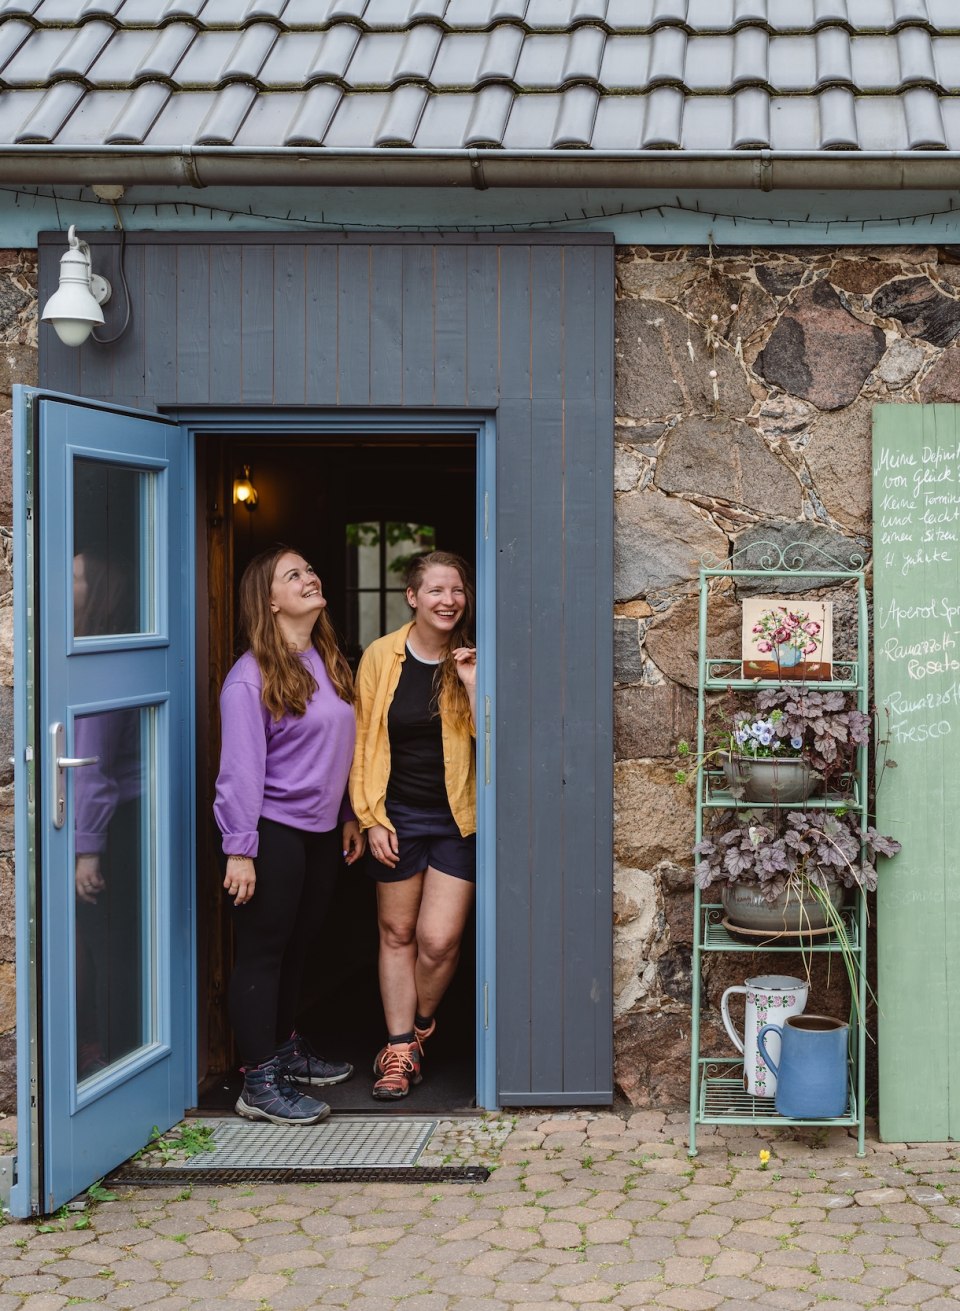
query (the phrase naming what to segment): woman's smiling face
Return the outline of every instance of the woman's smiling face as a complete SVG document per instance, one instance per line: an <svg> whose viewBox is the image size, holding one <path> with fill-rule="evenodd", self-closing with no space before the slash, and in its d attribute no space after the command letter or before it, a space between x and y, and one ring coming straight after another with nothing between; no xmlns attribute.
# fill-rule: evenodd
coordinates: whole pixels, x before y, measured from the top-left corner
<svg viewBox="0 0 960 1311"><path fill-rule="evenodd" d="M270 592L271 610L280 619L300 619L308 615L317 615L326 605L320 580L313 568L296 552L286 552L277 560Z"/></svg>
<svg viewBox="0 0 960 1311"><path fill-rule="evenodd" d="M407 588L407 602L415 609L417 625L447 637L458 624L466 608L467 596L463 580L457 568L445 565L431 565L425 572L418 589Z"/></svg>

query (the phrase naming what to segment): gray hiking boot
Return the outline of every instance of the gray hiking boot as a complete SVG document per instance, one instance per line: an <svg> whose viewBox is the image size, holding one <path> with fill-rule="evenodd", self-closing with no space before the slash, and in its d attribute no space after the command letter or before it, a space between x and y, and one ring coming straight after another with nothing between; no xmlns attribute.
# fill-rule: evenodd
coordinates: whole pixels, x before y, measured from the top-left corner
<svg viewBox="0 0 960 1311"><path fill-rule="evenodd" d="M330 1116L329 1106L302 1093L283 1076L276 1057L260 1066L245 1069L243 1089L235 1107L237 1113L246 1118L268 1121L280 1125L314 1125Z"/></svg>
<svg viewBox="0 0 960 1311"><path fill-rule="evenodd" d="M318 1086L338 1084L350 1078L353 1072L353 1066L346 1062L329 1061L319 1056L308 1042L301 1035L294 1033L289 1040L278 1048L276 1058L284 1075L293 1083Z"/></svg>

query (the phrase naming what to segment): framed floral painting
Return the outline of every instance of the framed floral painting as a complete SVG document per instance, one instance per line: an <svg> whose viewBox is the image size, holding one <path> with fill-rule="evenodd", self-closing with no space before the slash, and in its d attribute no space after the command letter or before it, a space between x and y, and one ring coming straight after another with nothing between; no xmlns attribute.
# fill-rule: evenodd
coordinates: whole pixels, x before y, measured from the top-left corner
<svg viewBox="0 0 960 1311"><path fill-rule="evenodd" d="M830 680L832 668L832 603L828 601L811 601L789 598L751 598L743 602L742 656L744 677L797 681Z"/></svg>

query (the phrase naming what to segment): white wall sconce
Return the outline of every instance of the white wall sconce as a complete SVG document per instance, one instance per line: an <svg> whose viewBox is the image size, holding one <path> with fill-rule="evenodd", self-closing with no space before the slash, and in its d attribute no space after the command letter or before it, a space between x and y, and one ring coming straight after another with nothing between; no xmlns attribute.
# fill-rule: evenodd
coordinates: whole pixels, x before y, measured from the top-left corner
<svg viewBox="0 0 960 1311"><path fill-rule="evenodd" d="M92 272L90 250L86 242L76 237L75 228L72 224L68 231L68 248L61 258L58 290L48 299L41 316L42 320L51 323L61 341L67 346L78 347L84 343L95 327L105 322L101 306L111 298L111 287L107 279Z"/></svg>
<svg viewBox="0 0 960 1311"><path fill-rule="evenodd" d="M259 497L256 489L250 478L250 469L249 465L243 465L243 477L234 480L233 489L233 504L241 504L249 511L253 511L257 505Z"/></svg>

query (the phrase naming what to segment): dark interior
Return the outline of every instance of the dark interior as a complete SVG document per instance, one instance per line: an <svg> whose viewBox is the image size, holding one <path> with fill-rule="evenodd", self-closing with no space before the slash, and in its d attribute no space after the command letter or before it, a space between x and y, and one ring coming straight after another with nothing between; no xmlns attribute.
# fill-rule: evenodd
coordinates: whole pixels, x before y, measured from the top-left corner
<svg viewBox="0 0 960 1311"><path fill-rule="evenodd" d="M239 651L235 599L238 580L250 557L279 540L305 553L320 573L331 619L352 662L357 661L379 618L390 630L407 617L399 596L402 560L391 570L389 557L430 549L432 528L436 547L457 552L475 563L475 449L473 440L370 435L358 437L214 438L198 454L198 506L207 522L205 570L210 606L199 622L199 644L210 678L198 680L198 739L206 726L207 750L201 747L198 806L200 1110L231 1110L240 1086L226 1012L225 987L230 965L230 920L216 870L217 835L211 817L212 789L216 774L216 695L224 673ZM390 1114L457 1112L475 1105L475 958L473 925L468 926L459 972L439 1012L437 1032L428 1045L423 1081L406 1099L386 1105L371 1098L373 1057L385 1038L378 987L375 887L366 871L357 866L343 872L334 909L318 936L305 981L299 1026L321 1052L355 1064L354 1078L321 1093L335 1111ZM258 496L254 510L232 502L233 485L247 467ZM393 595L377 597L378 586L370 587L371 561L379 554L380 579ZM360 620L357 588L364 587L364 621ZM366 546L365 565L359 565L358 542Z"/></svg>

